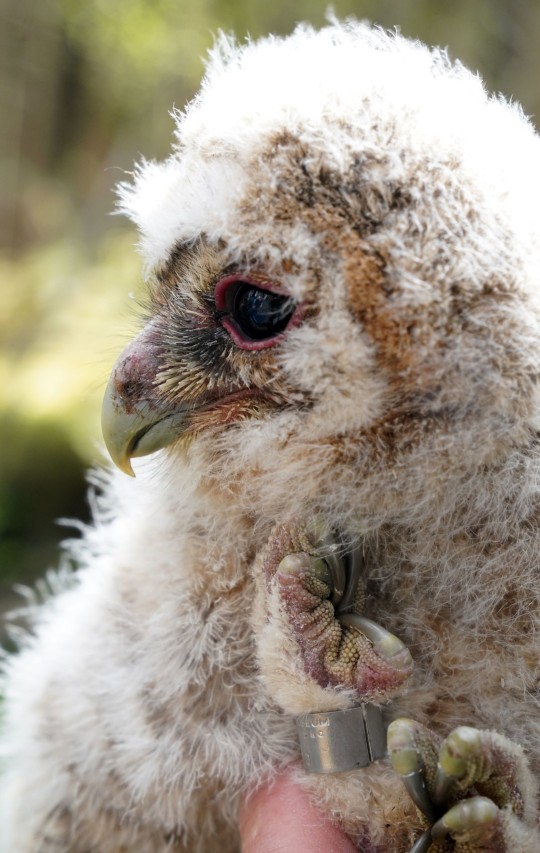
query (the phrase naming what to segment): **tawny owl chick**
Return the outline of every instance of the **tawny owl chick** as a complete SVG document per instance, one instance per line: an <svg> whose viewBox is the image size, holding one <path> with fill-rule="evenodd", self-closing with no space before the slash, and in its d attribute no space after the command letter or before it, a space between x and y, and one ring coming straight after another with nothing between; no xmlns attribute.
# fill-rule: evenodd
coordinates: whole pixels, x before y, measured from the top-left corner
<svg viewBox="0 0 540 853"><path fill-rule="evenodd" d="M237 47L223 38L214 52L200 94L178 120L176 148L164 164L144 163L122 194L122 207L139 226L151 286L145 325L114 367L104 406L105 439L118 466L137 475L110 474L96 503L95 520L75 554L81 565L75 586L52 599L37 615L35 634L7 668L3 844L9 853L237 852L237 810L241 792L291 762L315 799L364 851L538 851L536 784L540 771L540 481L538 380L540 368L540 143L518 107L487 95L479 79L437 51L352 22ZM296 718L360 705L385 717L390 757L328 775L301 769Z"/></svg>

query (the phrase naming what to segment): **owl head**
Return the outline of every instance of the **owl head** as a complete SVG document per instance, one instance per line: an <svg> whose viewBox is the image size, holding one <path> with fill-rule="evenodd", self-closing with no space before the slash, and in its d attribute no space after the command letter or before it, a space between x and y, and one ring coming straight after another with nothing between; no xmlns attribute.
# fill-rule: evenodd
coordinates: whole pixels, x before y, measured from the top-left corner
<svg viewBox="0 0 540 853"><path fill-rule="evenodd" d="M540 334L537 294L540 283L540 142L518 106L488 95L480 79L440 51L360 23L335 23L318 32L301 25L288 39L269 38L239 47L223 36L212 53L201 91L177 119L175 147L165 163L142 162L132 184L120 186L120 206L138 225L149 281L148 309L143 328L115 365L104 401L104 432L113 460L130 473L131 459L163 449L166 466L190 466L203 474L206 485L231 494L250 512L274 518L282 514L319 512L361 528L399 517L405 522L437 500L467 500L467 486L480 470L505 470L517 449L530 445L537 427Z"/></svg>

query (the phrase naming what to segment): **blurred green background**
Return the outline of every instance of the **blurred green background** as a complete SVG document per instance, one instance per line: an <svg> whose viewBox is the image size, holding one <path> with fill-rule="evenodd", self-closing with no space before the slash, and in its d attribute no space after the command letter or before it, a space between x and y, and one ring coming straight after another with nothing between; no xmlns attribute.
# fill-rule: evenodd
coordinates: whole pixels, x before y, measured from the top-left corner
<svg viewBox="0 0 540 853"><path fill-rule="evenodd" d="M169 112L173 105L181 107L197 88L206 53L218 29L234 30L239 37L288 32L299 19L323 25L328 0L253 2L245 0L0 0L0 607L11 603L9 590L15 582L32 580L58 561L58 541L69 534L54 523L61 517L88 518L84 481L86 467L101 460L99 416L100 400L112 362L136 326L136 307L131 295L141 287L140 263L133 246L136 236L130 224L109 215L114 207L113 187L141 156L163 158L168 152L173 124ZM485 77L489 86L521 101L527 113L537 115L540 104L540 0L335 0L335 14L366 18L431 43L442 45Z"/></svg>

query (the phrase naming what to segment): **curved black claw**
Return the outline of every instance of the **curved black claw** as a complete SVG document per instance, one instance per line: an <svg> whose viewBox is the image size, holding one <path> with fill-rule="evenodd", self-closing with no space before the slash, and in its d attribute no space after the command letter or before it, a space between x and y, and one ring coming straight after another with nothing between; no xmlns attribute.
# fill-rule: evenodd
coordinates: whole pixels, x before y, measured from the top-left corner
<svg viewBox="0 0 540 853"><path fill-rule="evenodd" d="M412 848L410 853L424 853L432 848L439 850L455 845L460 850L536 851L540 849L540 838L536 825L536 787L522 749L499 733L466 726L457 727L440 743L436 735L415 721L404 718L393 721L388 730L388 750L393 767L401 777L412 800L430 824Z"/></svg>
<svg viewBox="0 0 540 853"><path fill-rule="evenodd" d="M436 819L436 815L432 800L429 794L426 783L424 762L415 737L416 729L414 721L407 719L397 719L390 724L387 735L387 741L390 760L395 771L401 778L408 793L415 804L431 824Z"/></svg>
<svg viewBox="0 0 540 853"><path fill-rule="evenodd" d="M411 849L409 853L428 853L430 847L431 847L433 839L430 828L423 833L415 843Z"/></svg>
<svg viewBox="0 0 540 853"><path fill-rule="evenodd" d="M476 828L493 823L499 814L499 810L493 801L485 797L477 796L461 801L443 815L431 828L431 835L434 841L442 840L450 833L454 831L463 831L472 827Z"/></svg>
<svg viewBox="0 0 540 853"><path fill-rule="evenodd" d="M347 556L346 566L345 570L346 574L346 584L344 592L338 603L337 612L338 620L341 615L353 610L357 597L363 566L363 561L359 548L355 548Z"/></svg>

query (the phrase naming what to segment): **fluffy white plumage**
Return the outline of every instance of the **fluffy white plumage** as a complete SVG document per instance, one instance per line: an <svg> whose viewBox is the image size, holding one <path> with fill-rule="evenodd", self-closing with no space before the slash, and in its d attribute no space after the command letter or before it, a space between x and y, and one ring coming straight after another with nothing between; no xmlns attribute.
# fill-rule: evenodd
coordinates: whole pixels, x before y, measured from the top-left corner
<svg viewBox="0 0 540 853"><path fill-rule="evenodd" d="M538 664L540 589L538 566L540 309L540 142L518 107L487 95L480 79L436 51L354 22L239 47L223 37L214 51L201 92L178 121L176 149L165 164L142 163L131 186L121 187L121 207L138 224L146 266L155 280L149 321L115 374L114 404L126 418L148 417L148 405L184 419L170 448L136 464L136 479L112 473L103 487L94 523L75 552L81 566L77 586L49 601L36 618L36 634L9 666L6 683L5 776L2 803L5 851L232 851L238 849L236 818L240 792L299 756L293 717L302 712L344 708L358 700L358 682L329 683L309 672L276 579L266 576L276 525L319 517L365 555L365 612L406 642L416 666L407 682L366 689L359 697L384 702L388 719L406 715L444 736L460 723L498 731L525 748L534 776L540 774ZM406 852L424 825L387 761L330 779L297 775L363 850ZM231 274L263 277L304 307L301 318L268 349L236 348L214 303L216 283ZM536 782L519 766L526 817L504 840L523 852L536 850ZM242 393L216 405L233 388Z"/></svg>
<svg viewBox="0 0 540 853"><path fill-rule="evenodd" d="M445 54L376 29L356 25L328 27L314 36L308 28L300 27L286 40L271 38L238 48L223 35L216 45L200 92L184 113L177 112L177 142L173 155L163 164L145 162L140 166L133 184L121 187L121 207L137 224L141 232L141 247L149 269L166 260L175 242L196 239L203 232L213 239L226 239L242 253L245 249L245 235L238 232L235 211L247 189L249 171L244 167L260 154L262 140L282 128L296 134L338 170L346 170L354 146L361 144L363 153L385 151L385 160L381 180L405 181L411 157L432 159L435 150L440 161L450 162L456 156L489 207L496 203L513 220L522 239L538 242L536 194L532 188L530 162L537 157L537 140L518 105L488 96L481 79L457 63L451 65ZM300 249L306 251L300 222ZM335 124L350 123L337 134ZM390 137L397 130L396 145ZM262 245L265 258L270 247Z"/></svg>

